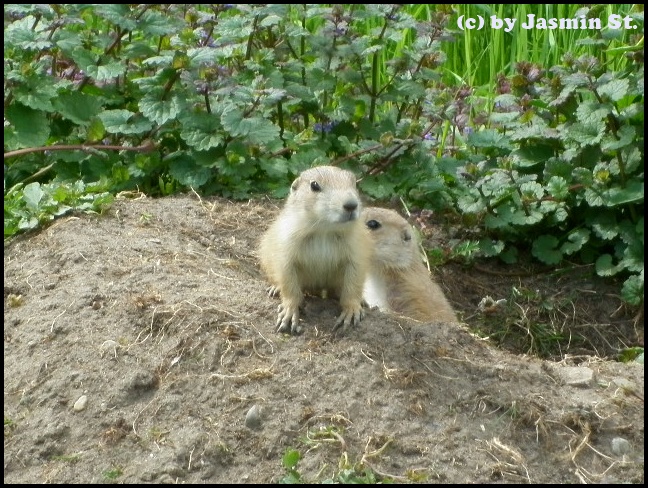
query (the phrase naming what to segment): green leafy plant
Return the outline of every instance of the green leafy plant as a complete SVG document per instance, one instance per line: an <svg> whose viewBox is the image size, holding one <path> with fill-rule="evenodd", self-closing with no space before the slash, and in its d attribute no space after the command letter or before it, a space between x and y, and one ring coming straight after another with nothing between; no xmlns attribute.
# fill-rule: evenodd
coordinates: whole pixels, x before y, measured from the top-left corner
<svg viewBox="0 0 648 488"><path fill-rule="evenodd" d="M634 361L638 358L643 355L644 351L644 347L633 347L631 348L627 348L620 352L619 357L620 362L629 362Z"/></svg>
<svg viewBox="0 0 648 488"><path fill-rule="evenodd" d="M325 484L380 484L389 483L390 480L376 475L369 467L349 466L343 467L334 473L333 477L306 481L303 479L302 475L298 470L298 464L301 458L300 452L294 449L287 449L281 461L286 472L279 482L281 484L311 483L313 482Z"/></svg>
<svg viewBox="0 0 648 488"><path fill-rule="evenodd" d="M118 467L114 467L103 472L102 475L106 480L113 481L123 475L123 473L122 469Z"/></svg>
<svg viewBox="0 0 648 488"><path fill-rule="evenodd" d="M389 439L376 449L370 452L369 447L372 442L371 438L365 447L365 451L357 462L350 461L345 440L343 436L344 431L343 427L336 425L330 425L308 430L301 442L311 450L333 445L339 446L342 451L338 464L337 469L330 469L328 465L323 465L312 480L306 480L298 470L298 464L302 457L300 451L291 448L286 450L282 458L282 463L286 472L280 482L285 484L302 483L321 483L328 484L333 483L356 484L378 484L391 483L394 479L405 480L423 480L426 475L420 471L409 470L406 476L399 476L382 473L373 467L372 460L382 455L391 443L392 439ZM324 473L332 470L332 476L326 477ZM337 423L346 419L335 417Z"/></svg>
<svg viewBox="0 0 648 488"><path fill-rule="evenodd" d="M71 454L67 455L56 455L51 457L51 459L55 461L59 461L73 464L79 462L82 458L80 454Z"/></svg>
<svg viewBox="0 0 648 488"><path fill-rule="evenodd" d="M578 347L583 340L576 334L571 334L568 329L569 315L564 312L573 308L572 297L565 294L549 296L539 290L534 290L524 287L512 287L509 297L490 303L485 302L480 315L474 322L473 329L481 336L488 337L496 343L503 347L545 358L561 357L562 351L569 347Z"/></svg>
<svg viewBox="0 0 648 488"><path fill-rule="evenodd" d="M400 194L407 203L430 209L454 210L471 234L455 248L457 257L498 256L511 263L526 253L551 266L568 259L592 264L600 276L623 276L623 299L636 306L643 302L643 15L632 6L472 6L377 4L350 5L216 4L105 5L87 4L12 4L5 6L5 238L34 227L75 207L95 211L109 200L103 193L135 190L158 196L189 190L241 199L262 193L283 197L293 176L311 165L332 164L351 168L363 177L359 187L377 201ZM505 33L501 30L458 31L458 14L523 18L531 12L540 17L570 16L604 19L613 14L627 15L637 29L566 30ZM70 197L59 195L54 188L69 188Z"/></svg>
<svg viewBox="0 0 648 488"><path fill-rule="evenodd" d="M467 149L473 151L472 161L461 169L455 182L454 197L465 221L479 224L490 236L482 241L484 256L499 255L508 262L514 262L519 251L526 250L543 263L551 265L576 257L582 262L594 263L597 274L605 277L621 273L627 277L621 293L627 302L637 305L643 301L643 105L643 68L620 73L604 72L595 58L588 57L576 59L566 57L566 66L554 67L552 75L529 63L518 63L518 74L509 81L502 81L495 109L490 118L491 127L472 134L466 139ZM524 249L529 241L532 247Z"/></svg>
<svg viewBox="0 0 648 488"><path fill-rule="evenodd" d="M40 184L36 182L25 185L17 184L5 193L4 218L4 226L5 238L16 234L17 232L31 230L62 215L72 211L91 212L99 212L114 201L112 194L106 192L101 184L84 184L81 180L71 184L59 183Z"/></svg>
<svg viewBox="0 0 648 488"><path fill-rule="evenodd" d="M4 438L9 437L12 433L16 426L16 425L15 421L10 418L6 416L4 418Z"/></svg>
<svg viewBox="0 0 648 488"><path fill-rule="evenodd" d="M297 470L297 465L301 457L300 452L294 449L287 449L282 458L282 464L286 472L283 478L278 482L281 484L295 484L300 482L301 478L301 474Z"/></svg>

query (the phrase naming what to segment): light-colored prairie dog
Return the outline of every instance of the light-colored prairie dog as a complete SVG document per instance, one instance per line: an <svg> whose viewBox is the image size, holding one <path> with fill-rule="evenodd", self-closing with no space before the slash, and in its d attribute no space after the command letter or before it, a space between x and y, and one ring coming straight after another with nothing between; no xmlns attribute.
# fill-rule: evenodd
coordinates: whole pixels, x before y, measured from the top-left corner
<svg viewBox="0 0 648 488"><path fill-rule="evenodd" d="M277 332L300 333L299 308L305 293L329 292L338 297L343 311L335 322L336 327L358 323L363 317L362 298L363 286L369 264L371 244L368 230L360 218L361 202L356 186L356 176L349 171L331 166L319 166L304 171L292 183L290 193L280 214L261 239L259 250L261 267L271 283L270 294L280 293L281 301L277 323Z"/></svg>
<svg viewBox="0 0 648 488"><path fill-rule="evenodd" d="M363 211L362 219L370 230L374 251L363 293L365 302L371 307L378 307L381 311L394 312L422 321L458 322L457 317L439 285L433 281L428 270L423 264L417 239L410 224L395 211L381 208L369 207Z"/></svg>

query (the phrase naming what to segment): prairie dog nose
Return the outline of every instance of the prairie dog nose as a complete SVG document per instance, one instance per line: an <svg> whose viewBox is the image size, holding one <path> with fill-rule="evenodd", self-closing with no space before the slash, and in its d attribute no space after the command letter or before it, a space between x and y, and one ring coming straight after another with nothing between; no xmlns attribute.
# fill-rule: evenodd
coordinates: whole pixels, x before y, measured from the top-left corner
<svg viewBox="0 0 648 488"><path fill-rule="evenodd" d="M343 204L343 208L350 213L356 210L358 210L357 209L359 205L357 200L348 200Z"/></svg>

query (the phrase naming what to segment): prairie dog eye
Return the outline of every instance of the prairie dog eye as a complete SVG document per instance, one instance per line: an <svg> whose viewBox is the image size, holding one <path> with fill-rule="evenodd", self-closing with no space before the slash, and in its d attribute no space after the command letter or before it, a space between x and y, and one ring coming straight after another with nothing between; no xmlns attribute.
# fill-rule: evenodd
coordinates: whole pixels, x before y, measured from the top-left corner
<svg viewBox="0 0 648 488"><path fill-rule="evenodd" d="M411 241L412 237L412 235L410 231L406 230L404 231L403 232L403 239L406 243L407 242Z"/></svg>
<svg viewBox="0 0 648 488"><path fill-rule="evenodd" d="M321 187L320 186L317 182L313 180L310 183L311 190L315 192L319 192L321 191Z"/></svg>
<svg viewBox="0 0 648 488"><path fill-rule="evenodd" d="M376 230L382 226L379 222L373 219L368 221L367 220L366 225L367 227L372 230Z"/></svg>

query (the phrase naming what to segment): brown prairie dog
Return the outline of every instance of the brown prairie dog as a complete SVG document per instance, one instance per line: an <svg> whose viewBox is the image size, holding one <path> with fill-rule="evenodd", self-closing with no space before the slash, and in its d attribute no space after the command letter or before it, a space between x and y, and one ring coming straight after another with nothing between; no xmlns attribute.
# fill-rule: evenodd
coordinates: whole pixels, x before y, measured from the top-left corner
<svg viewBox="0 0 648 488"><path fill-rule="evenodd" d="M293 182L286 202L278 217L262 237L259 248L261 267L271 283L270 292L272 296L279 292L281 300L277 322L277 332L300 333L299 308L305 293L330 292L338 297L343 311L336 320L336 327L357 323L363 318L362 295L371 249L369 233L360 217L361 203L356 186L356 178L353 173L333 166L321 166L305 170Z"/></svg>
<svg viewBox="0 0 648 488"><path fill-rule="evenodd" d="M381 311L394 312L422 321L458 322L457 317L439 285L433 281L428 270L422 262L417 240L409 223L395 211L381 208L369 207L364 210L362 219L370 230L373 242L374 252L363 293L365 302L371 307L378 307Z"/></svg>

